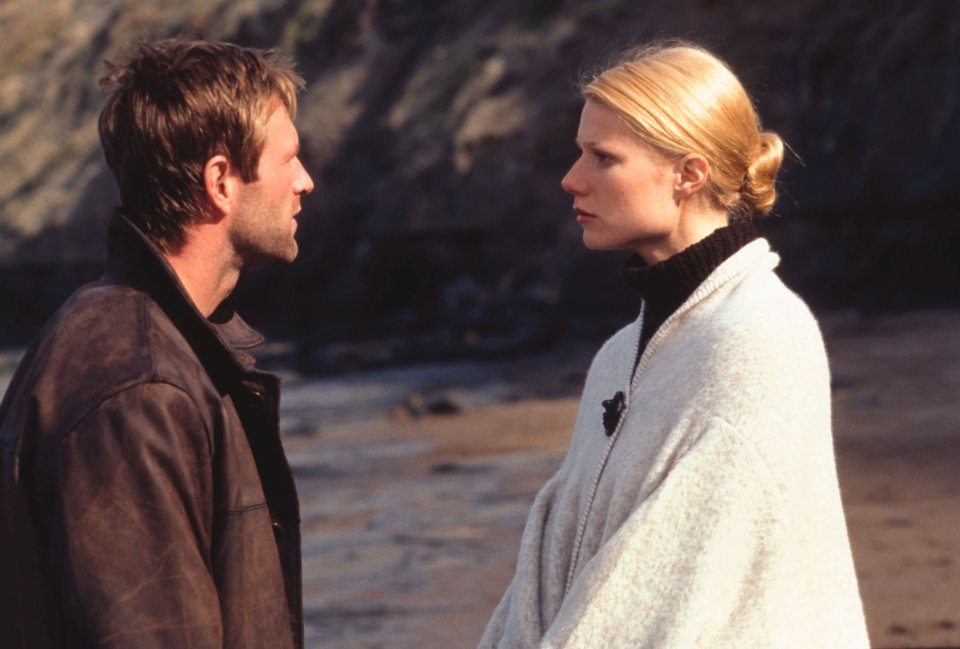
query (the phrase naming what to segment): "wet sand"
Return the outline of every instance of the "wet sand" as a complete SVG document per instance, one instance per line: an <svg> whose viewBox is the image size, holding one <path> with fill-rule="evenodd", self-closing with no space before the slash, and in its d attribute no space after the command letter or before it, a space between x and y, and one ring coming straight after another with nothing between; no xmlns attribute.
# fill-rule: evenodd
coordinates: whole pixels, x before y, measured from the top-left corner
<svg viewBox="0 0 960 649"><path fill-rule="evenodd" d="M302 502L307 647L315 648L473 648L512 574L521 530L532 498L557 467L566 450L583 376L595 347L591 344L510 362L433 364L317 379L286 372L282 412L285 441L298 483ZM960 311L931 311L901 315L863 318L835 313L821 318L834 375L834 413L838 468L871 639L874 648L960 646L960 349ZM0 389L4 389L18 352L1 352Z"/></svg>
<svg viewBox="0 0 960 649"><path fill-rule="evenodd" d="M927 312L859 321L827 322L827 336L834 374L835 429L841 484L871 640L874 647L960 646L960 402L960 312Z"/></svg>
<svg viewBox="0 0 960 649"><path fill-rule="evenodd" d="M529 503L563 458L576 411L579 388L593 349L569 348L548 355L507 363L458 363L371 372L344 378L306 381L290 376L284 403L287 443L303 500L307 633L309 647L372 648L474 647L513 570L518 544ZM934 311L902 315L865 318L835 314L822 318L834 379L835 432L840 480L873 647L960 646L960 417L960 311ZM430 405L446 414L412 414Z"/></svg>

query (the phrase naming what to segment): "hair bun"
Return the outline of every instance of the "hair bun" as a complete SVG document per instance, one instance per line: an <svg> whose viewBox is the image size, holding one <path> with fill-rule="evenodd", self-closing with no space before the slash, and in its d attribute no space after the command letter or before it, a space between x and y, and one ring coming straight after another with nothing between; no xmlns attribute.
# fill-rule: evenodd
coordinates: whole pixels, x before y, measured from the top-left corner
<svg viewBox="0 0 960 649"><path fill-rule="evenodd" d="M776 133L769 131L762 131L759 136L759 143L745 174L740 191L742 202L749 212L758 215L767 215L771 210L776 198L775 179L783 160L784 150L784 143Z"/></svg>

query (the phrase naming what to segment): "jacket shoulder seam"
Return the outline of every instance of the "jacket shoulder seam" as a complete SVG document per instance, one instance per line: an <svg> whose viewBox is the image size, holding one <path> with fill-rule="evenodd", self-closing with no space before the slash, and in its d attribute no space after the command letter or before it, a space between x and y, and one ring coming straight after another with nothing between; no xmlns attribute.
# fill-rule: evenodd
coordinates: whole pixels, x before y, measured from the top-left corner
<svg viewBox="0 0 960 649"><path fill-rule="evenodd" d="M166 385L184 394L193 404L196 411L201 411L193 395L181 385L158 375L154 374L143 378L139 378L131 382L119 385L114 390L106 392L89 408L77 417L73 422L66 426L61 434L52 445L47 457L41 459L41 463L46 461L60 446L65 439L74 432L81 423L108 402L123 393L142 386L153 385ZM210 432L206 421L203 421L204 431L209 440Z"/></svg>

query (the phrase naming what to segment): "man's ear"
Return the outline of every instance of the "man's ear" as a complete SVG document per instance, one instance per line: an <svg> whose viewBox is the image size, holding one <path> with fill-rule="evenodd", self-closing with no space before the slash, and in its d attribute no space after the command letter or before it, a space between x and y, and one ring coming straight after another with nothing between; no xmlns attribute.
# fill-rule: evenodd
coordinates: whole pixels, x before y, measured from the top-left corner
<svg viewBox="0 0 960 649"><path fill-rule="evenodd" d="M230 214L235 203L240 181L238 175L227 157L221 153L209 158L204 167L203 174L205 193L214 213L221 217Z"/></svg>
<svg viewBox="0 0 960 649"><path fill-rule="evenodd" d="M702 189L706 183L709 176L710 168L709 163L704 156L698 153L691 153L682 157L675 163L674 170L676 177L674 192L687 199Z"/></svg>

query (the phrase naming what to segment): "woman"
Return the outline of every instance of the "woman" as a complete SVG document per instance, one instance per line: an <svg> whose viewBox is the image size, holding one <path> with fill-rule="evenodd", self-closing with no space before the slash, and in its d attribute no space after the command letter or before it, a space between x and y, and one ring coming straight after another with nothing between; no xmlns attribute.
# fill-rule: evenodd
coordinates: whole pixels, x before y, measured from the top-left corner
<svg viewBox="0 0 960 649"><path fill-rule="evenodd" d="M675 45L635 50L582 87L585 103L576 140L582 153L563 180L588 249L631 250L622 279L643 298L639 317L605 343L590 366L568 457L535 499L523 534L516 574L486 630L480 647L638 647L649 648L786 647L855 649L869 646L837 483L832 443L828 367L818 326L804 303L784 286L773 272L778 260L750 221L771 211L784 146L776 133L760 132L757 115L736 76L714 56L695 46Z"/></svg>

